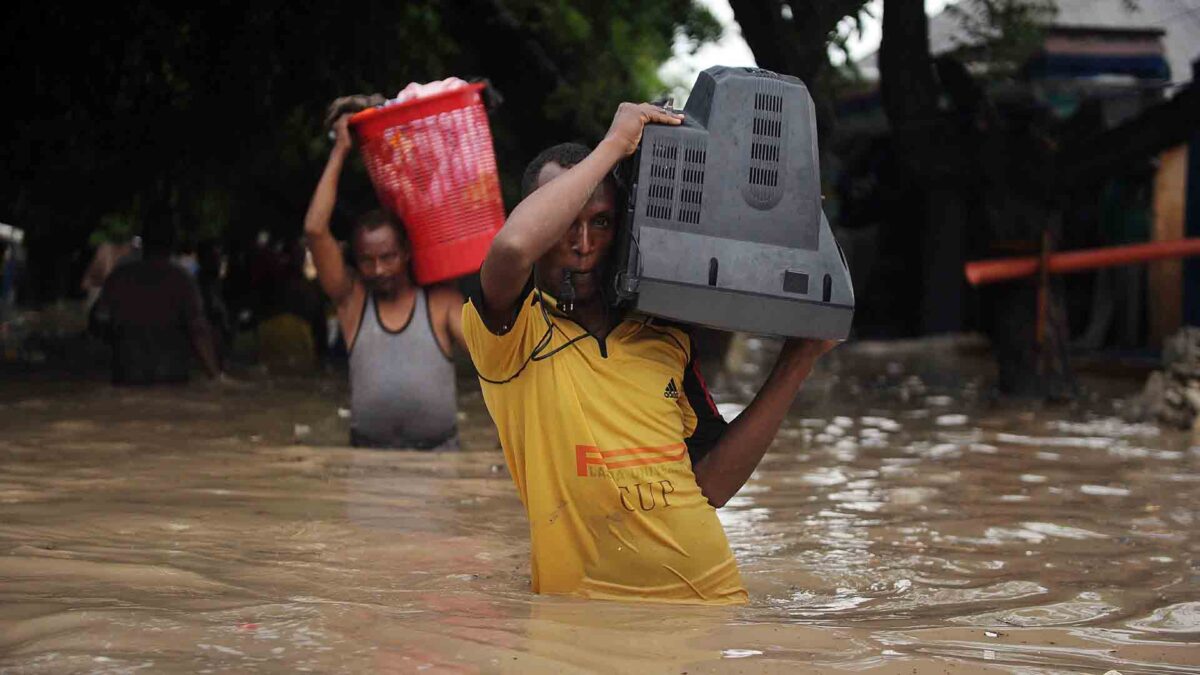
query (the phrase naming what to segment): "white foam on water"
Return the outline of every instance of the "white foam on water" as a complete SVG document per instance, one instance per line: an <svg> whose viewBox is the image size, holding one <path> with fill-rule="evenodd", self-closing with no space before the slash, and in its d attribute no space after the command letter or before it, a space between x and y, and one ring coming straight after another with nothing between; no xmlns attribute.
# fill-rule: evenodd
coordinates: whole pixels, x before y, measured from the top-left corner
<svg viewBox="0 0 1200 675"><path fill-rule="evenodd" d="M717 404L718 413L728 422L737 418L744 410L746 406L738 403L727 402Z"/></svg>
<svg viewBox="0 0 1200 675"><path fill-rule="evenodd" d="M959 457L962 453L961 446L951 443L940 443L932 446L923 454L928 457L936 459Z"/></svg>
<svg viewBox="0 0 1200 675"><path fill-rule="evenodd" d="M1096 485L1081 485L1080 490L1083 494L1099 496L1129 496L1130 490L1125 488Z"/></svg>
<svg viewBox="0 0 1200 675"><path fill-rule="evenodd" d="M1115 417L1107 417L1080 423L1058 420L1046 422L1046 428L1060 433L1090 436L1149 437L1157 437L1161 435L1161 430L1156 424L1140 423L1129 423Z"/></svg>
<svg viewBox="0 0 1200 675"><path fill-rule="evenodd" d="M877 416L865 416L860 418L860 425L871 427L876 427L884 431L891 432L895 432L901 430L901 425L897 422L889 418Z"/></svg>
<svg viewBox="0 0 1200 675"><path fill-rule="evenodd" d="M1077 540L1100 539L1106 539L1106 535L1090 531L1085 529L1045 522L1025 522L1022 526L1031 531L1055 537Z"/></svg>
<svg viewBox="0 0 1200 675"><path fill-rule="evenodd" d="M1030 446L1077 448L1106 449L1115 443L1114 439L1103 437L1039 437L1001 432L995 435L995 440L1002 443L1016 444Z"/></svg>
<svg viewBox="0 0 1200 675"><path fill-rule="evenodd" d="M764 653L758 650L742 649L724 649L722 653L723 658L734 659L744 658L761 655Z"/></svg>
<svg viewBox="0 0 1200 675"><path fill-rule="evenodd" d="M1200 602L1184 602L1163 607L1154 611L1150 616L1130 621L1126 625L1136 629L1148 632L1167 633L1195 633L1200 632Z"/></svg>

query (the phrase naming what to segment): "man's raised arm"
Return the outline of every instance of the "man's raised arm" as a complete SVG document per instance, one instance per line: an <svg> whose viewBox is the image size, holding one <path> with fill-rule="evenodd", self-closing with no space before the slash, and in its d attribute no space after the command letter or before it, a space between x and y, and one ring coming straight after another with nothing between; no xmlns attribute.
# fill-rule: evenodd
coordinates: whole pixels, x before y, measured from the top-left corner
<svg viewBox="0 0 1200 675"><path fill-rule="evenodd" d="M347 125L350 114L343 114L334 124L336 140L324 170L312 197L304 222L307 244L312 254L321 287L336 305L340 305L350 296L353 289L353 280L346 268L342 252L330 229L330 222L336 201L339 179L347 157L352 146L352 142Z"/></svg>
<svg viewBox="0 0 1200 675"><path fill-rule="evenodd" d="M566 232L593 192L618 162L635 151L641 139L643 127L648 123L679 124L683 116L649 104L621 103L604 140L581 162L527 197L515 208L494 240L481 269L481 284L486 306L478 308L489 328L498 329L509 319L534 265Z"/></svg>

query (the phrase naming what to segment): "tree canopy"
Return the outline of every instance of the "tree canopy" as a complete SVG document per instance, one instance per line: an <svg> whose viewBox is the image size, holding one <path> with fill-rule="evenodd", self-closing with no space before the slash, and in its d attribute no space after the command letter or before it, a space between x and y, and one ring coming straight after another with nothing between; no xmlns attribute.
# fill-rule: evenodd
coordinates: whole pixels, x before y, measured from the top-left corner
<svg viewBox="0 0 1200 675"><path fill-rule="evenodd" d="M839 31L839 25L848 20L857 25L869 0L794 0L787 2L780 0L729 0L737 21L758 65L763 68L797 77L806 83L815 102L818 125L823 135L830 131L833 123L833 97L838 81L837 72L831 68L829 50L831 45L845 47L846 34Z"/></svg>
<svg viewBox="0 0 1200 675"><path fill-rule="evenodd" d="M414 0L347 7L327 3L256 0L202 6L134 0L118 8L86 3L65 12L46 3L16 2L1 10L7 35L10 102L4 151L10 177L3 185L4 219L29 231L33 245L52 240L55 246L81 246L98 226L136 228L151 202L168 207L176 220L170 225L189 238L263 229L295 233L329 145L320 123L327 103L340 94L367 92L393 95L407 83L454 76L488 78L506 101L491 117L503 183L511 203L523 164L543 146L564 140L598 141L619 101L651 98L664 89L655 72L671 53L672 40L681 31L699 45L721 32L713 16L691 0Z"/></svg>

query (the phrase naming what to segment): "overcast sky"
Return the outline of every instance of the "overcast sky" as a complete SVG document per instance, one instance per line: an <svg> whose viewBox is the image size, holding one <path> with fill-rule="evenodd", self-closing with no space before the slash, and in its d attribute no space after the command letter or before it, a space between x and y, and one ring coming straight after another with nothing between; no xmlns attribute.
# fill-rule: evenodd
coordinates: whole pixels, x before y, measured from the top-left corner
<svg viewBox="0 0 1200 675"><path fill-rule="evenodd" d="M687 55L687 45L681 40L675 44L675 56L666 63L659 72L664 81L675 90L680 98L689 90L699 72L713 65L741 66L754 65L753 55L743 39L727 0L698 0L707 6L725 29L721 41L703 46L695 55ZM868 6L869 17L865 19L862 33L851 35L850 44L851 58L858 59L877 49L881 38L881 28L882 0L872 0ZM929 15L937 14L948 4L952 4L958 0L925 0L926 10ZM851 22L845 22L843 29L848 33L851 29Z"/></svg>

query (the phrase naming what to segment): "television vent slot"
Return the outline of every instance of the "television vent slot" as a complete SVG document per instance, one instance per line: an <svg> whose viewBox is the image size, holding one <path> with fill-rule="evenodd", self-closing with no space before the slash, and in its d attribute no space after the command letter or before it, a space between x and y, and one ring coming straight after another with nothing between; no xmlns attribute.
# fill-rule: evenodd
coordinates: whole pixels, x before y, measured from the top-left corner
<svg viewBox="0 0 1200 675"><path fill-rule="evenodd" d="M664 139L653 139L650 150L650 162L645 215L650 218L665 220L672 220L676 188L679 153L678 140Z"/></svg>
<svg viewBox="0 0 1200 675"><path fill-rule="evenodd" d="M755 94L755 99L754 108L756 112L777 113L782 113L783 97L781 93L763 92L760 91Z"/></svg>
<svg viewBox="0 0 1200 675"><path fill-rule="evenodd" d="M783 160L782 151L785 128L785 118L783 112L783 84L780 80L765 77L756 84L753 101L753 115L746 170L747 181L743 188L743 196L750 205L760 209L773 208L782 198L781 175Z"/></svg>
<svg viewBox="0 0 1200 675"><path fill-rule="evenodd" d="M679 221L697 226L701 219L705 165L707 151L706 140L687 142L682 149L682 157L679 208Z"/></svg>

